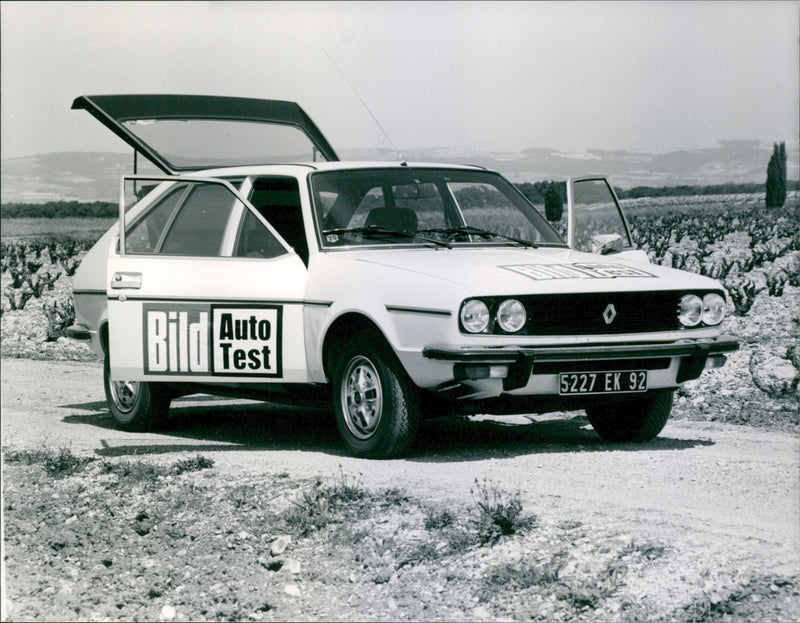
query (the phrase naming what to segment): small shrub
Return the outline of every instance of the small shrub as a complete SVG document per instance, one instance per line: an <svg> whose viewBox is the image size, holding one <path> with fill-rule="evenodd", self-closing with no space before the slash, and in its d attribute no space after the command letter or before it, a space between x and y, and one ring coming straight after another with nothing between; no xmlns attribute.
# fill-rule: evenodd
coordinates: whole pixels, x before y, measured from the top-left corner
<svg viewBox="0 0 800 623"><path fill-rule="evenodd" d="M548 560L538 561L531 558L526 558L520 561L501 564L492 568L485 574L484 579L487 585L494 588L495 593L497 586L522 590L532 587L553 584L559 581L561 571L566 564L568 556L566 549L554 552Z"/></svg>
<svg viewBox="0 0 800 623"><path fill-rule="evenodd" d="M329 488L329 496L339 502L352 502L364 499L367 493L363 486L361 475L351 476L345 473L340 464L338 476L334 478L334 482Z"/></svg>
<svg viewBox="0 0 800 623"><path fill-rule="evenodd" d="M179 460L174 463L172 468L176 475L179 475L183 473L197 471L213 467L214 461L199 454L194 457L194 458Z"/></svg>
<svg viewBox="0 0 800 623"><path fill-rule="evenodd" d="M28 301L34 294L27 282L23 282L22 286L18 288L11 287L7 287L4 292L5 296L8 301L10 310L23 310Z"/></svg>
<svg viewBox="0 0 800 623"><path fill-rule="evenodd" d="M57 450L50 449L34 450L4 450L3 456L6 463L17 463L25 465L32 465L41 464L49 475L53 477L62 477L71 475L79 471L94 459L87 457L79 457L73 454L69 448L63 447Z"/></svg>
<svg viewBox="0 0 800 623"><path fill-rule="evenodd" d="M120 480L125 480L135 482L153 482L159 477L168 475L169 469L163 466L141 460L134 461L121 461L117 462L103 461L101 466L102 472L115 474Z"/></svg>
<svg viewBox="0 0 800 623"><path fill-rule="evenodd" d="M251 484L241 484L232 488L227 491L227 496L230 500L233 506L238 509L247 508L253 505L253 501L257 495L257 490L255 485Z"/></svg>
<svg viewBox="0 0 800 623"><path fill-rule="evenodd" d="M751 278L736 274L732 274L724 281L724 285L727 290L734 305L736 315L743 316L747 314L754 304L757 293L755 282Z"/></svg>
<svg viewBox="0 0 800 623"><path fill-rule="evenodd" d="M483 542L493 542L504 536L511 535L535 523L535 516L524 515L520 491L510 494L500 489L498 483L486 480L480 481L476 478L471 493L474 502L477 508L477 515L475 519L479 534Z"/></svg>
<svg viewBox="0 0 800 623"><path fill-rule="evenodd" d="M301 491L297 499L292 501L292 506L283 513L283 518L288 526L303 535L319 530L331 522L330 498L326 490L322 489L322 481L318 479L312 486Z"/></svg>
<svg viewBox="0 0 800 623"><path fill-rule="evenodd" d="M409 498L404 490L400 488L395 487L393 488L385 489L379 494L380 502L385 506L398 506L408 501Z"/></svg>
<svg viewBox="0 0 800 623"><path fill-rule="evenodd" d="M426 512L424 525L426 530L440 530L451 526L455 523L456 516L451 510L446 508L442 509L438 508L429 508Z"/></svg>
<svg viewBox="0 0 800 623"><path fill-rule="evenodd" d="M768 293L771 296L779 297L783 295L784 289L788 279L788 275L782 270L778 269L765 273Z"/></svg>
<svg viewBox="0 0 800 623"><path fill-rule="evenodd" d="M53 291L54 287L54 284L61 274L57 272L52 272L48 270L35 273L31 273L31 276L27 277L26 281L36 299L41 297L45 290Z"/></svg>
<svg viewBox="0 0 800 623"><path fill-rule="evenodd" d="M342 520L352 508L361 506L364 499L368 497L368 492L363 488L360 476L351 476L345 473L340 466L339 472L331 484L325 485L321 479L317 479L314 484L300 492L297 499L292 501L292 505L283 515L283 519L290 528L299 531L302 536L321 529L331 523Z"/></svg>
<svg viewBox="0 0 800 623"><path fill-rule="evenodd" d="M42 305L42 311L48 321L46 342L55 341L61 337L66 336L66 329L74 323L75 319L75 313L73 299L71 295L57 299L45 300Z"/></svg>

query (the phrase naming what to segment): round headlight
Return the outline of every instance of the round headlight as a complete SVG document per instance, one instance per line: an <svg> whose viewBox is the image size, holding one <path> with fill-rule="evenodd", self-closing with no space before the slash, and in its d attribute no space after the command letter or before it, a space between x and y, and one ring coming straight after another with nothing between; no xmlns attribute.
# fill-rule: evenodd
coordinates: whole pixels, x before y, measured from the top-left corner
<svg viewBox="0 0 800 623"><path fill-rule="evenodd" d="M506 299L500 305L497 312L497 322L504 331L511 333L519 331L524 325L526 321L526 312L524 306L517 299Z"/></svg>
<svg viewBox="0 0 800 623"><path fill-rule="evenodd" d="M699 324L701 320L703 312L703 302L698 296L691 294L686 294L681 299L679 309L679 320L684 326L693 327Z"/></svg>
<svg viewBox="0 0 800 623"><path fill-rule="evenodd" d="M702 321L708 325L716 325L720 323L726 314L726 302L724 298L718 294L714 293L709 293L703 297L703 304Z"/></svg>
<svg viewBox="0 0 800 623"><path fill-rule="evenodd" d="M472 299L465 303L461 308L460 317L462 325L469 333L479 333L485 331L489 323L489 310L485 303L476 299Z"/></svg>

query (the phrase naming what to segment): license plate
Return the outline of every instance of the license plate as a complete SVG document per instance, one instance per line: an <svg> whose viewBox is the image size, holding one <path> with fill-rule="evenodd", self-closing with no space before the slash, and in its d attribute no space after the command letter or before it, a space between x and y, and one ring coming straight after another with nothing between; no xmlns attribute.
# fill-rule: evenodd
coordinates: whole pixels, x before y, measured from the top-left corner
<svg viewBox="0 0 800 623"><path fill-rule="evenodd" d="M647 382L648 378L647 371L635 370L628 370L624 371L559 373L559 395L622 393L643 392L647 390Z"/></svg>

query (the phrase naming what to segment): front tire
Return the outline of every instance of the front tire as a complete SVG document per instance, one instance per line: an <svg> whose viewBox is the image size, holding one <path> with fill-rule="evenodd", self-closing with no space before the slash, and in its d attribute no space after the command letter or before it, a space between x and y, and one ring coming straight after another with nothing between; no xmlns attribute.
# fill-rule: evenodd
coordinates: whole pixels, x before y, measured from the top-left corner
<svg viewBox="0 0 800 623"><path fill-rule="evenodd" d="M615 442L644 442L652 440L663 430L669 418L673 402L674 390L660 390L652 392L645 398L629 399L614 403L586 408L586 413L590 423L596 432L605 440Z"/></svg>
<svg viewBox="0 0 800 623"><path fill-rule="evenodd" d="M166 389L159 384L137 381L111 381L109 360L107 356L104 363L104 386L107 404L112 415L120 428L127 431L144 431L157 430L164 427L168 414L171 398Z"/></svg>
<svg viewBox="0 0 800 623"><path fill-rule="evenodd" d="M354 335L335 356L331 366L331 377L333 382L332 401L338 430L349 450L353 455L364 458L381 459L399 456L407 450L418 430L421 409L419 391L405 372L394 354L381 337L371 332L364 332Z"/></svg>

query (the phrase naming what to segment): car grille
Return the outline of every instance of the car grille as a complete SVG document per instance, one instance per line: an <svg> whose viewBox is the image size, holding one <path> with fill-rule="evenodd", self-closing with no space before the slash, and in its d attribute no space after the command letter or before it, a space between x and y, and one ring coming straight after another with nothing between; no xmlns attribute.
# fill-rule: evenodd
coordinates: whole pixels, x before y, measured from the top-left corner
<svg viewBox="0 0 800 623"><path fill-rule="evenodd" d="M532 374L552 374L568 372L596 372L638 370L663 370L669 368L672 359L666 357L659 358L644 358L601 360L593 360L546 362L534 361Z"/></svg>
<svg viewBox="0 0 800 623"><path fill-rule="evenodd" d="M528 320L522 332L528 335L542 336L615 334L666 331L682 328L678 318L679 302L685 292L668 291L664 292L639 292L537 295L517 297L527 309Z"/></svg>

